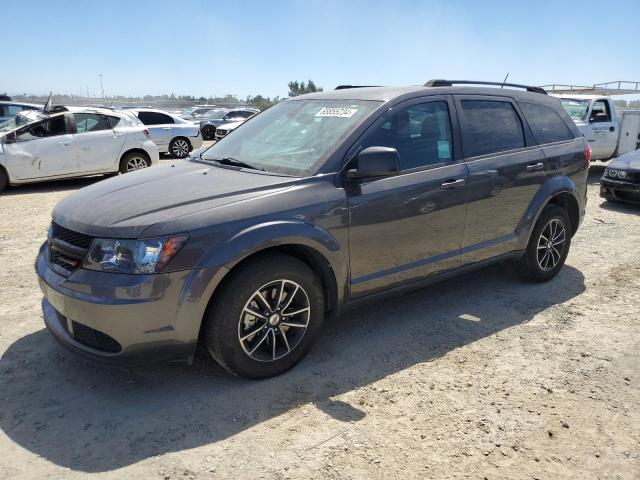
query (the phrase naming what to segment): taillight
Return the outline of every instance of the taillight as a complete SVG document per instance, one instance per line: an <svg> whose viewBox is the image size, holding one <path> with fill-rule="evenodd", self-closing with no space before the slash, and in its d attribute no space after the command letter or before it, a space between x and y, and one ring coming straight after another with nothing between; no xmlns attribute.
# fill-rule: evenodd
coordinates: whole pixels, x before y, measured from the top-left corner
<svg viewBox="0 0 640 480"><path fill-rule="evenodd" d="M587 162L590 162L592 157L592 151L590 146L588 145L586 145L585 150L585 157Z"/></svg>
<svg viewBox="0 0 640 480"><path fill-rule="evenodd" d="M149 130L145 128L143 131L144 134L148 137L149 137Z"/></svg>

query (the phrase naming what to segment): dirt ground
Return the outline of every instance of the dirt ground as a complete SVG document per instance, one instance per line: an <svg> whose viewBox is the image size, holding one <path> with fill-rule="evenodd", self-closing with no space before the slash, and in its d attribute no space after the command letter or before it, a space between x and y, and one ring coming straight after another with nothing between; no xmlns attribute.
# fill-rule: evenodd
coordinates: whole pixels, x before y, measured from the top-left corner
<svg viewBox="0 0 640 480"><path fill-rule="evenodd" d="M9 189L0 200L0 479L66 478L145 479L305 479L310 478L637 479L640 473L640 208L602 202L597 191L603 164L592 166L586 219L574 239L567 264L555 280L538 286L524 283L506 266L498 266L406 295L365 306L331 322L319 344L296 369L277 378L258 382L230 378L202 353L193 366L168 364L128 370L93 367L59 347L44 329L33 260L45 236L55 202L96 179L77 180Z"/></svg>

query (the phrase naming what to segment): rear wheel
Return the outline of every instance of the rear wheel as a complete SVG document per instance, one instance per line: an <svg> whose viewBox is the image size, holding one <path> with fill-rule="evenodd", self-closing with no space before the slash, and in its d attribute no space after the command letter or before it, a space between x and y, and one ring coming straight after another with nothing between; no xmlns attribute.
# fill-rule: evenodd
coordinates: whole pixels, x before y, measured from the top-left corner
<svg viewBox="0 0 640 480"><path fill-rule="evenodd" d="M187 157L189 153L191 148L190 144L187 139L180 137L172 139L169 145L169 152L173 157L178 158L183 158Z"/></svg>
<svg viewBox="0 0 640 480"><path fill-rule="evenodd" d="M524 279L536 282L545 282L555 277L564 264L569 251L571 239L571 225L569 217L566 211L557 205L547 205L543 211L534 228L524 255L516 264L516 269Z"/></svg>
<svg viewBox="0 0 640 480"><path fill-rule="evenodd" d="M272 255L241 266L225 283L207 314L205 330L205 339L207 348L216 361L229 372L246 378L259 379L277 375L293 367L306 355L319 334L324 318L324 297L321 284L314 272L305 263L286 255Z"/></svg>
<svg viewBox="0 0 640 480"><path fill-rule="evenodd" d="M208 125L202 128L202 135L204 140L213 140L215 137L215 127L210 125Z"/></svg>
<svg viewBox="0 0 640 480"><path fill-rule="evenodd" d="M151 166L151 162L149 158L146 154L139 152L127 152L122 158L120 164L120 173L128 173L133 171L142 169Z"/></svg>

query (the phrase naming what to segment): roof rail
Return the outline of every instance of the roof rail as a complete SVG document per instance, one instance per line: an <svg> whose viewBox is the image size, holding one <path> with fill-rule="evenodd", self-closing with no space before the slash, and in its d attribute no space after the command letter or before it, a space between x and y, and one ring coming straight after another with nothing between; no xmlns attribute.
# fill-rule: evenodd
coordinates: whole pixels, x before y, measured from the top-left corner
<svg viewBox="0 0 640 480"><path fill-rule="evenodd" d="M334 90L350 89L355 88L362 88L375 87L379 87L376 85L338 85Z"/></svg>
<svg viewBox="0 0 640 480"><path fill-rule="evenodd" d="M454 84L463 85L488 85L504 87L520 88L530 92L542 94L548 94L544 89L540 87L509 83L497 82L462 80L451 80L437 79L435 80L431 80L425 83L424 86L431 87L453 86Z"/></svg>

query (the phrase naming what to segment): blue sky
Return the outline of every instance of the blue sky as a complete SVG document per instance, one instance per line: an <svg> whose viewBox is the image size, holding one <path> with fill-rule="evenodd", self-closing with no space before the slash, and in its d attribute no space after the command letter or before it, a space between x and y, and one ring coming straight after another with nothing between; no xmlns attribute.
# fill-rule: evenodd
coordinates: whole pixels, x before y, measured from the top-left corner
<svg viewBox="0 0 640 480"><path fill-rule="evenodd" d="M287 81L312 79L327 90L341 83L364 84L421 84L432 78L462 78L500 80L510 71L509 81L533 84L562 83L588 84L613 80L640 80L637 34L640 1L500 1L330 0L122 1L118 0L94 1L2 0L0 91L15 93L43 93L51 90L61 93L99 93L98 74L103 73L105 94L141 95L146 94L245 95L287 96Z"/></svg>

